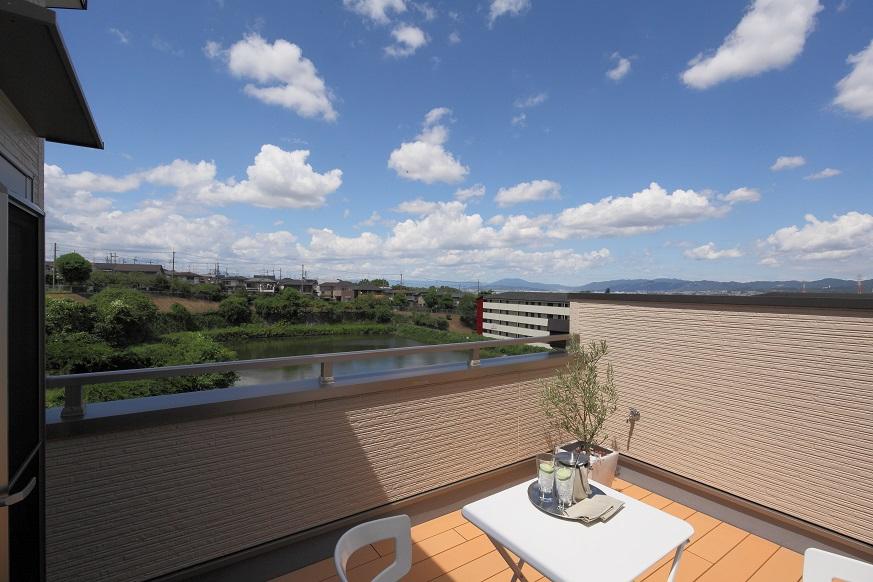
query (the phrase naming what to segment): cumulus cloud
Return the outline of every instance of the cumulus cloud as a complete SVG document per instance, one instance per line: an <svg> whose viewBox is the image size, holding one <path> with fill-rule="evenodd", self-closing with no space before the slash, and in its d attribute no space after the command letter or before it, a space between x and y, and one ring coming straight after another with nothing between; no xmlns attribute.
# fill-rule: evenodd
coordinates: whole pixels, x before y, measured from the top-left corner
<svg viewBox="0 0 873 582"><path fill-rule="evenodd" d="M804 177L805 180L819 180L837 176L843 172L841 170L827 167L820 171L810 175Z"/></svg>
<svg viewBox="0 0 873 582"><path fill-rule="evenodd" d="M714 242L712 242L687 250L683 253L686 257L697 260L717 260L727 258L737 258L743 255L739 248L735 248L718 250Z"/></svg>
<svg viewBox="0 0 873 582"><path fill-rule="evenodd" d="M439 203L428 201L419 198L409 201L405 201L401 203L393 209L396 212L407 214L422 215L432 212L437 208Z"/></svg>
<svg viewBox="0 0 873 582"><path fill-rule="evenodd" d="M270 44L257 33L251 33L225 50L215 41L208 41L203 49L208 58L225 60L229 71L236 77L254 80L244 86L244 93L267 104L276 105L289 109L304 117L319 117L332 122L338 115L333 105L333 97L311 60L303 57L302 49L297 45L280 38Z"/></svg>
<svg viewBox="0 0 873 582"><path fill-rule="evenodd" d="M560 184L550 180L535 180L530 182L523 182L511 187L499 189L494 200L501 207L505 207L520 203L550 199L556 199L560 198Z"/></svg>
<svg viewBox="0 0 873 582"><path fill-rule="evenodd" d="M454 194L454 198L460 201L464 202L484 197L486 190L485 186L478 183L470 187L456 190Z"/></svg>
<svg viewBox="0 0 873 582"><path fill-rule="evenodd" d="M531 0L491 0L489 10L489 26L492 26L497 18L506 15L516 16L529 8L531 4Z"/></svg>
<svg viewBox="0 0 873 582"><path fill-rule="evenodd" d="M448 40L449 44L455 45L461 43L462 40L459 32L457 31L453 31L448 35Z"/></svg>
<svg viewBox="0 0 873 582"><path fill-rule="evenodd" d="M231 245L231 250L238 256L247 259L263 260L264 257L280 257L287 256L288 251L296 252L294 244L297 239L292 233L286 230L267 233L260 233L250 236L244 236L234 241Z"/></svg>
<svg viewBox="0 0 873 582"><path fill-rule="evenodd" d="M676 190L670 193L653 181L648 187L629 196L607 197L595 203L588 203L562 211L557 217L549 233L554 238L591 238L605 236L627 236L655 232L668 226L690 223L725 216L730 210L730 205L716 205L710 195L689 190Z"/></svg>
<svg viewBox="0 0 873 582"><path fill-rule="evenodd" d="M378 24L386 24L390 21L389 12L402 13L407 10L405 0L343 0L343 5L348 9Z"/></svg>
<svg viewBox="0 0 873 582"><path fill-rule="evenodd" d="M531 95L525 98L519 98L514 101L514 107L521 109L526 109L538 106L545 102L548 97L548 93L540 93Z"/></svg>
<svg viewBox="0 0 873 582"><path fill-rule="evenodd" d="M808 36L815 26L815 16L823 8L818 0L755 0L740 22L714 53L707 56L701 53L689 62L689 68L680 76L685 84L696 89L706 89L728 80L758 75L767 71L785 68L801 54Z"/></svg>
<svg viewBox="0 0 873 582"><path fill-rule="evenodd" d="M384 50L387 55L396 58L400 58L410 56L420 48L428 43L428 38L423 30L415 26L404 24L396 26L392 31L391 34L394 39L394 44L385 47Z"/></svg>
<svg viewBox="0 0 873 582"><path fill-rule="evenodd" d="M623 57L617 52L612 54L611 58L615 63L614 67L607 71L606 76L610 79L617 82L624 78L631 70L631 61L627 58Z"/></svg>
<svg viewBox="0 0 873 582"><path fill-rule="evenodd" d="M719 199L727 202L730 204L734 204L744 202L758 202L762 196L760 194L756 189L743 187L732 190L727 194L719 196Z"/></svg>
<svg viewBox="0 0 873 582"><path fill-rule="evenodd" d="M46 164L44 169L46 182L57 192L83 191L120 193L132 191L146 184L174 188L177 199L188 202L194 200L208 204L246 203L269 208L314 208L324 205L327 196L338 189L342 182L342 170L334 169L322 174L317 172L306 161L310 154L308 150L287 151L270 144L265 144L247 169L247 179L239 181L234 179L218 180L214 162L201 161L196 163L178 159L170 163L120 177L84 172L67 174L58 166Z"/></svg>
<svg viewBox="0 0 873 582"><path fill-rule="evenodd" d="M847 62L853 66L853 70L836 84L837 96L833 99L834 104L849 112L864 118L873 118L873 41L871 41L867 48L856 54L848 56Z"/></svg>
<svg viewBox="0 0 873 582"><path fill-rule="evenodd" d="M761 242L764 253L764 263L774 265L786 260L792 261L843 260L854 258L868 262L873 253L873 215L852 211L841 215L834 215L831 220L820 220L810 213L804 216L806 223L802 226L793 225L779 229Z"/></svg>
<svg viewBox="0 0 873 582"><path fill-rule="evenodd" d="M770 167L771 171L780 171L800 167L806 164L806 159L802 156L779 156L776 160Z"/></svg>
<svg viewBox="0 0 873 582"><path fill-rule="evenodd" d="M435 182L456 183L464 179L469 172L469 168L463 165L444 147L449 135L448 128L440 122L452 114L448 108L441 107L433 109L426 114L421 133L412 141L403 143L389 155L388 167L394 170L401 177L430 184Z"/></svg>

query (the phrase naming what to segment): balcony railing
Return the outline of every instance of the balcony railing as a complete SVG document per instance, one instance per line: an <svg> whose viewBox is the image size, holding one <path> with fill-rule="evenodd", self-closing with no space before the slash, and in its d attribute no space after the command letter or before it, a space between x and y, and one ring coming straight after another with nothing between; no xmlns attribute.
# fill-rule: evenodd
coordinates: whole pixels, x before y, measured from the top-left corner
<svg viewBox="0 0 873 582"><path fill-rule="evenodd" d="M372 359L425 353L469 351L468 366L475 367L480 365L481 349L523 344L564 343L572 338L571 333L547 336L518 338L382 349L269 358L122 370L51 376L46 376L46 388L64 388L64 405L60 415L63 420L84 418L85 414L84 386L88 385L193 375L279 368L290 366L320 364L319 384L324 385L334 384L333 364L337 362Z"/></svg>

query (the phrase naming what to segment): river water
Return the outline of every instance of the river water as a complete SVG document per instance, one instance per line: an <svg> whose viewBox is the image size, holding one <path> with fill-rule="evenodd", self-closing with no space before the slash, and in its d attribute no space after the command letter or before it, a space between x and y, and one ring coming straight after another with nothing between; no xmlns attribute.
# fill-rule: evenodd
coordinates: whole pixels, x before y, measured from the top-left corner
<svg viewBox="0 0 873 582"><path fill-rule="evenodd" d="M424 345L420 342L396 336L362 335L358 336L328 336L283 338L249 339L238 342L227 342L227 346L237 352L238 359L252 359L299 355L368 350ZM437 352L415 354L335 363L333 372L335 377L353 374L383 371L400 368L417 367L436 364L467 361L468 352ZM289 366L281 368L238 371L239 379L235 385L241 386L274 383L318 377L320 372L319 364L301 366Z"/></svg>

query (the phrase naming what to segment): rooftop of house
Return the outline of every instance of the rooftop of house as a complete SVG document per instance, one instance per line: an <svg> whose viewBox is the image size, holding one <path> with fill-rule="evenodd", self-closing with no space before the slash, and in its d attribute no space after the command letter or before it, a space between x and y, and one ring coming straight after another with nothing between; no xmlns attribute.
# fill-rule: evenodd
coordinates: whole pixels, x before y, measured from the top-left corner
<svg viewBox="0 0 873 582"><path fill-rule="evenodd" d="M526 301L557 302L569 302L569 293L544 292L503 292L484 296L486 301L491 300Z"/></svg>
<svg viewBox="0 0 873 582"><path fill-rule="evenodd" d="M126 272L131 273L164 273L163 265L155 264L131 263L92 263L92 269L96 271Z"/></svg>

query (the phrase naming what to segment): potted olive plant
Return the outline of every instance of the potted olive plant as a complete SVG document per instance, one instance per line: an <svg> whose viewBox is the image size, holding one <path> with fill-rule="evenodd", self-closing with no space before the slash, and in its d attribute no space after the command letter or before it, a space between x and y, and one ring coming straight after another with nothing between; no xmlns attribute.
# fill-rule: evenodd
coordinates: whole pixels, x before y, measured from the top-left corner
<svg viewBox="0 0 873 582"><path fill-rule="evenodd" d="M608 362L603 360L609 350L605 341L593 342L583 346L578 339L568 342L569 361L557 374L544 382L541 395L541 406L551 428L560 434L570 435L578 440L561 448L586 452L591 460L591 479L603 484L611 486L617 467L618 453L603 446L607 438L604 425L610 416L617 410L618 396L615 385L613 366Z"/></svg>

